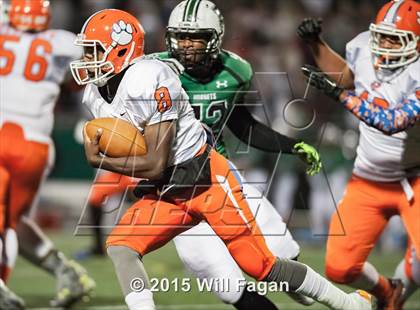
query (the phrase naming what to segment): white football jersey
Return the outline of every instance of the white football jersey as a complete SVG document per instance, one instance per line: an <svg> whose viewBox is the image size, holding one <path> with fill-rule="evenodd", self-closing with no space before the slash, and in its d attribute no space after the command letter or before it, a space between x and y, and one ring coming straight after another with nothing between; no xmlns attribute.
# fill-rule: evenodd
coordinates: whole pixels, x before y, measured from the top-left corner
<svg viewBox="0 0 420 310"><path fill-rule="evenodd" d="M420 175L420 127L418 123L413 127L405 131L389 136L372 127L370 127L361 121L359 126L360 137L354 169L355 174L365 179L383 182L399 181L409 176ZM369 46L369 32L363 32L346 45L346 56L347 62L354 74L355 89L358 96L367 96L370 100L389 108L394 108L401 104L407 99L420 100L420 59L406 67L402 72L398 72L390 79L378 78L377 73L373 68L372 56Z"/></svg>
<svg viewBox="0 0 420 310"><path fill-rule="evenodd" d="M195 155L205 143L207 138L205 131L200 122L196 119L192 108L189 103L189 98L184 90L177 74L166 64L158 60L150 60L141 58L129 67L121 80L113 100L109 104L101 95L97 86L88 83L84 93L83 102L88 108L94 118L113 117L123 119L130 122L142 132L146 126L170 120L176 120L176 134L168 164L169 166L181 163L194 157Z"/></svg>
<svg viewBox="0 0 420 310"><path fill-rule="evenodd" d="M66 74L69 70L69 62L82 57L82 48L74 46L75 34L62 30L48 30L36 33L22 32L4 24L0 24L0 84L1 88L0 95L0 127L3 122L10 121L18 124L23 128L26 139L45 143L49 143L54 119L53 110L60 91L60 84L64 81Z"/></svg>

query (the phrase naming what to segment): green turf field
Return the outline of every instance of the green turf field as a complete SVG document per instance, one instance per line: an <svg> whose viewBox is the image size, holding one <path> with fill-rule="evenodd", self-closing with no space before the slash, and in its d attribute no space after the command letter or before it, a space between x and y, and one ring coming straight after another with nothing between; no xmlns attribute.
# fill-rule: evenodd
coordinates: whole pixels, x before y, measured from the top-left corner
<svg viewBox="0 0 420 310"><path fill-rule="evenodd" d="M44 309L49 307L49 299L53 296L55 283L52 277L23 260L19 259L11 277L10 286L15 292L25 299L29 309ZM75 305L74 309L125 309L119 286L110 260L105 259L93 259L85 261L84 265L97 282L96 294L88 303ZM188 293L170 291L155 294L155 302L159 305L157 309L180 309L185 310L192 309L234 309L221 303L209 293L202 293L198 292L195 279L191 279L192 290ZM171 243L163 248L147 256L145 260L145 264L150 276L160 278L165 277L170 279L190 277L185 271ZM66 255L70 255L80 249L86 247L89 241L87 237L74 237L69 233L68 235L60 234L50 234L55 243ZM385 275L391 276L394 268L401 258L403 253L382 255L374 252L371 257L371 262L378 266ZM301 261L310 265L317 271L323 271L323 250L306 247L302 249ZM270 293L270 298L277 303L280 309L306 309L294 303L283 293ZM420 293L418 292L411 299L406 309L420 309ZM308 309L324 309L318 305Z"/></svg>

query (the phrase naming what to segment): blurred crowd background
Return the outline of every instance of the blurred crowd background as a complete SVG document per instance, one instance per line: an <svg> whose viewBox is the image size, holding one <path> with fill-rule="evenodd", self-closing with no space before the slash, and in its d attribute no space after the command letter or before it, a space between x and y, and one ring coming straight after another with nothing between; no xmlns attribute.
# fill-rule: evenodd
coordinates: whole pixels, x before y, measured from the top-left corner
<svg viewBox="0 0 420 310"><path fill-rule="evenodd" d="M313 63L310 52L296 35L296 28L304 17L319 17L323 19L323 36L332 48L344 56L346 43L359 33L368 29L369 24L385 1L381 0L362 1L358 0L214 0L224 17L226 26L223 47L243 57L252 64L255 74L253 88L259 92L260 103L253 108L254 115L280 132L303 140L317 147L323 160L324 170L317 176L309 179L305 174L305 167L296 157L284 154L268 154L247 148L227 133L229 153L239 167L244 170L245 178L261 187L295 232L297 238L304 241L324 243L329 219L342 195L351 171L358 139L357 120L336 103L312 89L308 91L299 67L305 63ZM69 205L74 201L74 197L89 190L94 173L85 162L82 146L75 139L80 128L73 130L84 113L80 104L81 94L64 90L57 105L54 138L57 152L55 167L45 188L39 211L46 225L51 222L51 212L56 212L55 204ZM52 0L52 27L78 32L87 18L96 11L112 7L126 10L138 17L146 32L146 53L164 50L165 28L171 11L179 1L171 0ZM384 250L394 249L403 243L399 220L394 218L381 245ZM52 199L63 196L61 184L65 184L65 201ZM70 214L80 214L81 205L69 210ZM84 185L73 187L69 184Z"/></svg>

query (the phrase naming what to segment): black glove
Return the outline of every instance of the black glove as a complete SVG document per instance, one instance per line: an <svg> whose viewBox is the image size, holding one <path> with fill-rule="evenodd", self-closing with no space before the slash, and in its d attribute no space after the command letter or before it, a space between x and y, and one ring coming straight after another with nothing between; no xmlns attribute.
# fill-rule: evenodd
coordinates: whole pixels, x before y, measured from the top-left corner
<svg viewBox="0 0 420 310"><path fill-rule="evenodd" d="M312 86L320 90L325 94L335 100L339 100L340 95L344 89L340 87L323 72L318 68L314 66L306 64L301 69L303 73L306 77L310 84Z"/></svg>
<svg viewBox="0 0 420 310"><path fill-rule="evenodd" d="M306 42L308 43L315 42L320 40L320 34L322 31L322 19L320 18L316 19L312 18L305 18L298 27L297 32L298 36Z"/></svg>

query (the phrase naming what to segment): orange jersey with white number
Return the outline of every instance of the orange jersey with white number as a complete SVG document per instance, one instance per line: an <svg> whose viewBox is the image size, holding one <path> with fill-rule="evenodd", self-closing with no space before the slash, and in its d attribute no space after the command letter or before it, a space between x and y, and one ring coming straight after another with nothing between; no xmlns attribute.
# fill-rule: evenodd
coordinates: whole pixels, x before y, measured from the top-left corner
<svg viewBox="0 0 420 310"><path fill-rule="evenodd" d="M380 131L361 122L359 127L360 133L359 145L357 149L357 156L354 168L354 174L363 178L374 181L387 182L398 181L411 176L420 175L420 124L397 134L385 135ZM379 78L380 72L374 70L372 56L369 46L369 31L360 34L347 44L347 62L354 75L355 88L357 95L386 108L396 108L407 100L420 100L420 59L409 65L401 71L395 71L387 74L383 71L383 78Z"/></svg>
<svg viewBox="0 0 420 310"><path fill-rule="evenodd" d="M50 136L53 126L53 110L60 91L60 85L64 80L69 68L69 62L81 58L82 50L74 45L75 34L62 30L50 30L36 33L22 32L4 24L0 24L0 109L1 113L0 120L0 126L7 121L19 124L24 130L26 139L46 143L50 142Z"/></svg>

